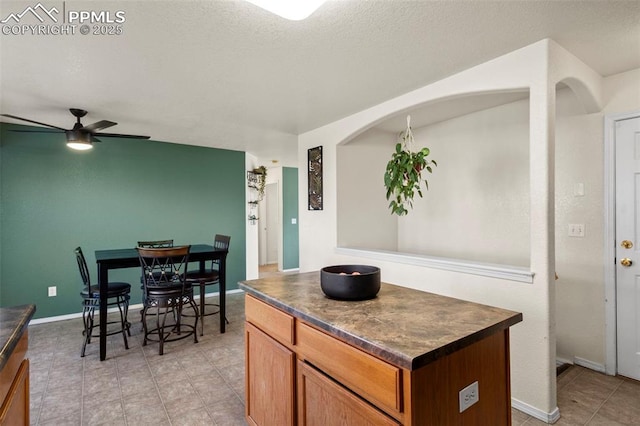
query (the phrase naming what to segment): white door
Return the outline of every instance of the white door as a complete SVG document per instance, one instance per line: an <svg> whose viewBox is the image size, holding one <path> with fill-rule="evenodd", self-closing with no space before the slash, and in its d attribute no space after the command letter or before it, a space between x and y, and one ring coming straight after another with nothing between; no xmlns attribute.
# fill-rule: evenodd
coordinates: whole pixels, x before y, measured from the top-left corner
<svg viewBox="0 0 640 426"><path fill-rule="evenodd" d="M266 263L271 264L278 263L278 226L279 210L278 206L279 202L278 197L278 183L266 184L265 196L266 204L266 211L267 217L265 222L266 232Z"/></svg>
<svg viewBox="0 0 640 426"><path fill-rule="evenodd" d="M640 380L640 211L640 117L616 121L615 138L616 162L616 293L617 315L617 358L618 374Z"/></svg>

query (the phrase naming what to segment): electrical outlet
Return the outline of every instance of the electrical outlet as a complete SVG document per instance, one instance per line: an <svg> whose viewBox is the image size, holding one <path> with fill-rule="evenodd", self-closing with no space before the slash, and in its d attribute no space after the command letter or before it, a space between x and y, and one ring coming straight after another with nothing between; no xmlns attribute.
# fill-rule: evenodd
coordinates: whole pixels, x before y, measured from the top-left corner
<svg viewBox="0 0 640 426"><path fill-rule="evenodd" d="M462 389L459 393L459 412L461 413L467 409L471 406L479 401L479 396L478 383L477 381Z"/></svg>
<svg viewBox="0 0 640 426"><path fill-rule="evenodd" d="M57 287L55 286L51 286L49 287L48 288L48 296L51 297L57 296Z"/></svg>
<svg viewBox="0 0 640 426"><path fill-rule="evenodd" d="M583 224L569 224L568 236L573 237L584 237L585 235L585 225Z"/></svg>

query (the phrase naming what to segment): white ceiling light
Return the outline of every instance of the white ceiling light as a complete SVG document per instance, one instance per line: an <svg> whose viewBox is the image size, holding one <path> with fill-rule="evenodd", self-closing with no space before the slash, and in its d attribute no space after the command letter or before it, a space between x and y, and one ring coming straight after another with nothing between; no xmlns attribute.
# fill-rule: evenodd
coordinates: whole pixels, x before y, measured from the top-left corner
<svg viewBox="0 0 640 426"><path fill-rule="evenodd" d="M268 11L289 20L303 20L309 16L323 4L327 0L247 0L247 1Z"/></svg>

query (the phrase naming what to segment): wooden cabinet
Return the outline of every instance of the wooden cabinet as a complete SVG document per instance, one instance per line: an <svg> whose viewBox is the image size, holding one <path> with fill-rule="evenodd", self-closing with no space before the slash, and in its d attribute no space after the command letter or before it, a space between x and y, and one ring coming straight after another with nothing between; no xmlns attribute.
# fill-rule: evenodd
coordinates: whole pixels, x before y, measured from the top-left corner
<svg viewBox="0 0 640 426"><path fill-rule="evenodd" d="M378 352L368 351L310 323L306 314L292 315L293 309L279 309L247 293L245 300L246 326L246 415L248 423L255 426L288 425L311 426L334 426L403 425L407 426L478 425L507 426L511 424L509 373L509 340L508 327L497 327L455 350L440 348L430 362L404 365L380 357ZM459 402L459 391L477 381L479 400L461 413Z"/></svg>
<svg viewBox="0 0 640 426"><path fill-rule="evenodd" d="M317 426L338 425L361 426L396 426L401 424L376 409L362 399L305 362L298 361L298 425L303 426Z"/></svg>
<svg viewBox="0 0 640 426"><path fill-rule="evenodd" d="M0 373L0 425L5 426L25 426L29 425L29 360L25 358L28 344L28 333L25 331L16 346L5 365Z"/></svg>
<svg viewBox="0 0 640 426"><path fill-rule="evenodd" d="M246 417L249 425L277 425L286 426L295 424L294 400L295 396L294 378L295 354L272 338L247 322L245 330L246 362Z"/></svg>
<svg viewBox="0 0 640 426"><path fill-rule="evenodd" d="M402 373L400 369L338 340L251 296L245 298L246 394L246 417L249 424L258 426L279 425L316 425L320 426L343 425L400 425L398 422L374 406L372 402L396 413L400 412L401 377ZM312 363L322 370L314 368L308 362Z"/></svg>
<svg viewBox="0 0 640 426"><path fill-rule="evenodd" d="M401 413L401 369L366 353L302 322L297 322L296 327L298 357L307 360L319 369L373 403L378 407L383 408L390 413L398 415Z"/></svg>

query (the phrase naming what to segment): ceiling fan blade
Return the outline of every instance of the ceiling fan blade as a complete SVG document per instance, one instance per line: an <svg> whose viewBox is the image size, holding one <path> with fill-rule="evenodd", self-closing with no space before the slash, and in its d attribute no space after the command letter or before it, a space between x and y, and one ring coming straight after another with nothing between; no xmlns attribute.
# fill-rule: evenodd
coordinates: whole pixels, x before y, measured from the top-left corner
<svg viewBox="0 0 640 426"><path fill-rule="evenodd" d="M92 143L97 142L102 142L102 141L96 138L92 135L91 136L91 141Z"/></svg>
<svg viewBox="0 0 640 426"><path fill-rule="evenodd" d="M49 127L57 129L64 131L68 130L66 129L52 125L36 121L16 116L8 114L0 114L2 116L11 118L24 121Z"/></svg>
<svg viewBox="0 0 640 426"><path fill-rule="evenodd" d="M94 136L110 137L121 138L145 139L149 139L150 137L151 136L130 135L125 134L107 133L93 133Z"/></svg>
<svg viewBox="0 0 640 426"><path fill-rule="evenodd" d="M96 131L108 128L117 125L117 123L110 121L106 120L102 120L95 123L85 126L82 127L82 130L84 130L88 131L92 133Z"/></svg>
<svg viewBox="0 0 640 426"><path fill-rule="evenodd" d="M47 129L39 130L23 130L15 129L11 129L8 131L15 132L35 133L55 133L59 134L63 133L63 132L56 130L45 130Z"/></svg>

